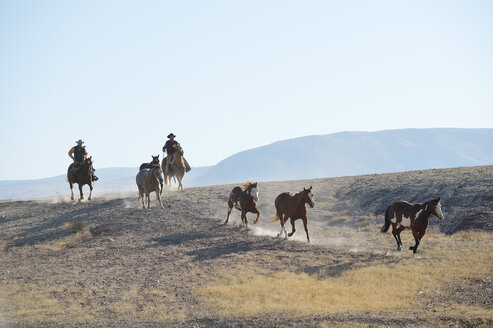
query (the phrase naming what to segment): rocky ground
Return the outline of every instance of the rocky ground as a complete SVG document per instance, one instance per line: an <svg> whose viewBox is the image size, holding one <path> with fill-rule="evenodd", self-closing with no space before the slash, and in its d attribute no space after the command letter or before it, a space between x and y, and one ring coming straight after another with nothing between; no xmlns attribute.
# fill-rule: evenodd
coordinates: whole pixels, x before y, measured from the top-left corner
<svg viewBox="0 0 493 328"><path fill-rule="evenodd" d="M227 313L204 295L204 288L224 281L223 276L229 272L241 276L246 270L263 273L289 272L301 275L316 275L321 282L362 268L387 267L392 268L413 261L433 264L442 257L441 246L459 250L469 247L487 251L492 248L493 166L480 167L422 171L316 180L259 183L261 220L247 229L239 225L239 214L235 211L228 227L221 224L225 218L227 197L233 186L214 186L189 189L182 193L166 190L164 196L165 210L160 210L153 198L151 211L141 209L135 195L98 195L96 186L92 201L74 202L58 199L38 201L12 201L0 203L0 326L67 327L85 326L100 327L131 327L174 326L182 327L313 326L465 326L493 325L493 297L492 256L478 260L484 272L467 276L462 274L440 283L433 293L424 293L414 308L355 311L297 311L287 307L285 312L266 307L253 314ZM407 249L397 253L391 234L380 234L383 209L398 198L421 203L437 196L441 197L446 219L439 224L435 217L415 258ZM316 207L309 210L309 222L312 244L307 244L301 221L292 240L278 239L279 222L270 222L274 214L273 200L282 191L296 192L311 185L314 189ZM444 236L466 230L480 230L481 242L473 234L450 240ZM411 245L410 233L403 242Z"/></svg>

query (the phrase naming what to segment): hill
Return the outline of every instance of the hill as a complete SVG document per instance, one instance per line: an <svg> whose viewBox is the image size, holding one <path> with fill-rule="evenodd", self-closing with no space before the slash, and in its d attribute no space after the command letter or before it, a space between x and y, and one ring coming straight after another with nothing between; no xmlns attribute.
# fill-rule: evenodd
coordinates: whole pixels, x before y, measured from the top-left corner
<svg viewBox="0 0 493 328"><path fill-rule="evenodd" d="M261 222L246 229L239 226L239 213L235 210L228 226L221 226L226 214L226 202L233 185L212 186L186 189L183 193L164 191L165 210L159 210L153 197L151 210L143 210L135 195L98 196L91 202L2 201L0 208L0 326L47 327L205 327L276 326L296 327L331 326L492 326L493 259L492 210L493 166L484 166L297 181L259 183ZM442 196L444 222L434 217L415 257L406 247L398 253L392 235L379 233L383 222L382 210L388 203L400 198L420 202ZM294 192L313 184L316 207L308 210L310 234L313 244L308 245L300 222L292 241L276 238L279 222L271 222L274 213L273 202L276 195L284 191ZM413 244L411 233L405 231L402 236L404 247Z"/></svg>
<svg viewBox="0 0 493 328"><path fill-rule="evenodd" d="M412 129L390 130L375 132L344 132L325 135L310 136L276 142L272 144L238 153L225 159L194 180L195 185L207 185L235 183L249 179L261 181L281 181L297 179L305 179L403 171L464 166L487 165L493 163L493 129L458 129L438 128L436 129Z"/></svg>

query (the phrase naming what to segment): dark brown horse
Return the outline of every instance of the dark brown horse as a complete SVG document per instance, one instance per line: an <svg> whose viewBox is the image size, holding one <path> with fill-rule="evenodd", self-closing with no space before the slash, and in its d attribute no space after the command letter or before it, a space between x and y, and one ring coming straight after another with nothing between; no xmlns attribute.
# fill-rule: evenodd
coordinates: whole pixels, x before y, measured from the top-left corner
<svg viewBox="0 0 493 328"><path fill-rule="evenodd" d="M152 157L152 161L148 163L142 163L140 167L139 166L139 171L143 169L150 169L153 165L157 164L158 165L160 164L159 157L159 155L155 156L151 155Z"/></svg>
<svg viewBox="0 0 493 328"><path fill-rule="evenodd" d="M307 224L307 214L306 203L313 209L314 205L312 187L311 185L308 189L302 188L304 190L293 195L287 192L279 194L275 200L276 216L272 221L273 222L280 220L281 226L281 230L277 237L280 237L284 231L285 238L290 237L295 233L295 221L299 219L303 220L304 227L307 237L307 242L310 242L310 239ZM290 220L292 228L292 232L288 234L284 225L289 218Z"/></svg>
<svg viewBox="0 0 493 328"><path fill-rule="evenodd" d="M383 233L387 232L392 223L392 233L397 243L397 248L400 252L402 244L400 233L406 229L411 229L415 240L415 245L408 248L415 253L425 233L429 223L429 219L432 214L440 220L444 220L444 216L441 210L440 197L421 204L414 204L403 201L397 201L387 208L385 212L385 223L381 230Z"/></svg>
<svg viewBox="0 0 493 328"><path fill-rule="evenodd" d="M85 184L89 185L90 189L90 193L88 199L91 200L92 193L93 187L93 174L94 170L92 166L92 156L88 158L85 158L83 162L78 169L74 172L72 172L72 169L75 164L76 163L72 163L69 167L67 173L67 180L70 186L71 192L71 200L74 200L73 186L74 182L78 184L80 193L80 197L78 201L84 200L82 188Z"/></svg>
<svg viewBox="0 0 493 328"><path fill-rule="evenodd" d="M242 223L246 226L248 226L248 222L246 214L249 212L257 214L254 224L258 222L260 214L259 210L257 209L258 193L258 189L257 182L253 183L249 181L243 185L243 189L239 187L235 187L230 194L228 201L228 212L226 220L224 223L226 225L228 221L233 208L234 207L241 212L241 217Z"/></svg>

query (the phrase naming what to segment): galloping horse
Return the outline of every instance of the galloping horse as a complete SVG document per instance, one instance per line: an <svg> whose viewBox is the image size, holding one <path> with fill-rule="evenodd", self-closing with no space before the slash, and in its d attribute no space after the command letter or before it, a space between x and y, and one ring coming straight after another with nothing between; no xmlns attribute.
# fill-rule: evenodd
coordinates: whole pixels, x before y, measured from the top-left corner
<svg viewBox="0 0 493 328"><path fill-rule="evenodd" d="M182 180L186 172L190 171L190 168L186 162L183 156L183 152L182 148L178 146L175 155L175 159L171 166L171 172L166 173L167 157L163 158L162 163L162 170L164 175L165 183L166 185L171 184L171 178L175 176L178 181L178 185L179 183L178 190L184 191L183 190Z"/></svg>
<svg viewBox="0 0 493 328"><path fill-rule="evenodd" d="M224 223L225 226L228 223L229 217L234 207L241 212L241 217L242 223L246 226L248 226L248 222L246 214L249 212L257 214L254 224L258 222L260 214L259 210L257 209L258 193L257 182L253 183L249 181L244 184L243 189L239 187L235 187L230 194L228 201L228 212L226 220Z"/></svg>
<svg viewBox="0 0 493 328"><path fill-rule="evenodd" d="M293 195L287 192L279 194L275 200L276 216L272 221L273 222L280 220L281 230L277 237L281 237L283 230L285 238L290 237L295 233L295 221L298 219L302 219L307 237L307 241L309 244L310 240L307 224L307 214L306 203L313 209L314 205L312 187L311 185L308 189L302 188L304 190ZM292 232L288 234L284 225L289 218L290 220L292 228Z"/></svg>
<svg viewBox="0 0 493 328"><path fill-rule="evenodd" d="M160 196L163 190L163 180L161 167L157 164L158 165L154 165L149 169L144 169L140 171L136 176L136 181L139 191L139 199L142 198L142 205L145 210L144 199L144 192L147 199L147 206L150 210L150 193L155 191L161 210L163 207Z"/></svg>
<svg viewBox="0 0 493 328"><path fill-rule="evenodd" d="M155 156L151 155L152 157L152 161L148 163L142 163L140 167L139 166L139 171L143 169L149 169L154 165L156 164L159 165L159 155Z"/></svg>
<svg viewBox="0 0 493 328"><path fill-rule="evenodd" d="M80 166L76 173L72 176L72 168L75 163L70 164L67 173L67 180L70 186L71 192L71 200L74 200L73 185L74 183L78 183L80 194L79 203L83 198L84 200L82 188L85 184L89 185L90 189L90 193L88 199L91 200L91 198L93 187L93 173L92 160L92 156L88 158L84 158L83 162Z"/></svg>
<svg viewBox="0 0 493 328"><path fill-rule="evenodd" d="M385 212L385 223L381 230L383 233L387 232L392 223L392 233L397 243L397 250L401 251L402 242L401 240L400 233L407 228L412 230L413 235L415 239L415 245L408 248L415 254L422 238L423 238L429 223L429 219L432 214L440 220L444 220L444 216L441 210L440 197L439 197L422 204L414 204L404 201L397 201L387 208Z"/></svg>

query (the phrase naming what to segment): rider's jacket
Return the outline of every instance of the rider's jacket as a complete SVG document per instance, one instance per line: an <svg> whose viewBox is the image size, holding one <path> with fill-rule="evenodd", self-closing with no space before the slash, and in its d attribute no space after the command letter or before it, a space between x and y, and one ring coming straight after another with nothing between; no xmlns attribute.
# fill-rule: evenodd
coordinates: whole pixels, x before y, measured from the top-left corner
<svg viewBox="0 0 493 328"><path fill-rule="evenodd" d="M74 158L76 162L81 163L83 162L85 155L87 155L87 153L84 146L83 147L75 146L71 149L73 149Z"/></svg>
<svg viewBox="0 0 493 328"><path fill-rule="evenodd" d="M168 154L174 154L176 151L176 147L172 147L178 145L178 142L174 140L167 140L163 148L163 152L166 151L167 151Z"/></svg>

